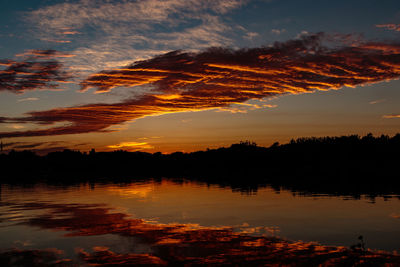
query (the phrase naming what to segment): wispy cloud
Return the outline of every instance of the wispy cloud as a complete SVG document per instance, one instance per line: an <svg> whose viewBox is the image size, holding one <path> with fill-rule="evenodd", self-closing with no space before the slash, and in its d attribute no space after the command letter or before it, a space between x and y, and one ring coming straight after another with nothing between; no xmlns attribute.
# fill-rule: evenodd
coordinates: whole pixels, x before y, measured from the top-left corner
<svg viewBox="0 0 400 267"><path fill-rule="evenodd" d="M38 101L40 99L36 97L28 97L30 98L26 98L18 99L17 102L34 101Z"/></svg>
<svg viewBox="0 0 400 267"><path fill-rule="evenodd" d="M265 108L276 108L277 106L278 105L270 104L265 104L260 101L260 103L239 103L231 104L230 106L226 107L222 107L217 110L218 111L225 111L233 113L246 113L251 110L253 110Z"/></svg>
<svg viewBox="0 0 400 267"><path fill-rule="evenodd" d="M256 32L248 32L242 37L249 40L253 40L255 38L259 36L260 35Z"/></svg>
<svg viewBox="0 0 400 267"><path fill-rule="evenodd" d="M30 59L46 59L63 58L67 58L76 56L74 54L66 53L62 53L62 52L50 49L51 50L28 50L23 53L15 55L18 57L27 57Z"/></svg>
<svg viewBox="0 0 400 267"><path fill-rule="evenodd" d="M81 1L67 2L46 6L26 14L27 21L36 28L36 36L41 40L53 42L73 42L77 47L73 52L77 57L64 60L66 64L81 71L83 75L91 71L99 71L107 68L126 65L126 60L139 60L146 59L158 54L177 49L202 49L212 46L232 45L232 40L228 35L236 34L222 17L229 12L240 7L248 1L238 0L174 0L156 1L152 0L130 1L80 0Z"/></svg>
<svg viewBox="0 0 400 267"><path fill-rule="evenodd" d="M42 39L45 41L52 43L71 43L71 41L69 40L63 40L49 39Z"/></svg>
<svg viewBox="0 0 400 267"><path fill-rule="evenodd" d="M380 25L375 25L376 27L381 28L385 28L389 30L400 31L400 24L378 24Z"/></svg>
<svg viewBox="0 0 400 267"><path fill-rule="evenodd" d="M368 103L372 105L376 104L381 103L386 101L386 99L379 99L377 100L371 101Z"/></svg>
<svg viewBox="0 0 400 267"><path fill-rule="evenodd" d="M7 91L15 93L22 93L25 91L41 89L56 89L59 83L65 83L72 78L71 74L65 71L62 64L55 58L62 57L69 57L70 55L61 53L54 50L30 50L25 53L17 56L24 57L21 61L5 60L0 60L0 91Z"/></svg>
<svg viewBox="0 0 400 267"><path fill-rule="evenodd" d="M16 130L25 128L25 126L17 124L12 124L5 127L9 128L14 129Z"/></svg>
<svg viewBox="0 0 400 267"><path fill-rule="evenodd" d="M386 119L399 118L400 118L400 114L392 114L390 115L383 115L382 117Z"/></svg>
<svg viewBox="0 0 400 267"><path fill-rule="evenodd" d="M68 29L68 31L73 31L73 29L80 28L88 24L94 25L107 28L107 21L119 22L134 21L139 21L153 23L160 23L169 22L173 23L181 18L171 19L171 15L178 13L182 16L189 16L198 15L205 10L219 14L223 14L241 6L246 1L236 0L207 0L203 1L193 0L174 0L156 1L152 0L134 1L122 1L114 2L98 0L83 0L76 2L66 2L45 7L31 12L27 19L40 25L46 29L58 31ZM137 25L138 26L146 29L148 27L144 24Z"/></svg>
<svg viewBox="0 0 400 267"><path fill-rule="evenodd" d="M321 33L265 47L237 50L222 48L213 48L200 52L173 51L144 61L136 62L123 68L108 70L92 75L82 82L82 90L93 88L98 92L105 92L119 88L146 86L147 90L141 95L127 99L119 103L109 104L96 104L31 112L26 117L14 118L0 118L1 123L33 123L54 127L27 131L1 132L0 137L38 136L111 131L113 126L142 117L178 112L198 111L209 109L225 109L252 99L261 99L290 94L311 93L316 91L335 90L345 86L352 87L398 78L400 74L400 44L375 43L372 45L367 42L349 45L344 44L332 46L324 46L325 35ZM56 124L66 123L62 126L54 126ZM399 115L386 115L393 118Z"/></svg>
<svg viewBox="0 0 400 267"><path fill-rule="evenodd" d="M76 31L71 31L65 30L67 31L62 31L61 34L66 35L71 35L80 34L80 32Z"/></svg>
<svg viewBox="0 0 400 267"><path fill-rule="evenodd" d="M389 216L392 218L396 219L400 219L400 214L398 213L391 213Z"/></svg>
<svg viewBox="0 0 400 267"><path fill-rule="evenodd" d="M151 145L146 142L123 142L116 144L107 146L108 148L117 149L122 149L132 151L132 150L136 151L140 150L149 149L151 149L155 147Z"/></svg>
<svg viewBox="0 0 400 267"><path fill-rule="evenodd" d="M279 35L286 32L286 29L273 29L272 28L271 33Z"/></svg>

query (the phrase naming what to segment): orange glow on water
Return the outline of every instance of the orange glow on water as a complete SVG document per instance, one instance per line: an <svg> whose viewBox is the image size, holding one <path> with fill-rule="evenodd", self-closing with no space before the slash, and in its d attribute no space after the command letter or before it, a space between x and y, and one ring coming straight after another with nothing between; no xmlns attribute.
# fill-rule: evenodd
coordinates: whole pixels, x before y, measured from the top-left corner
<svg viewBox="0 0 400 267"><path fill-rule="evenodd" d="M12 204L15 209L21 211L29 210L30 212L41 211L38 215L34 213L22 224L48 230L65 231L64 237L81 237L105 235L115 235L134 240L137 245L149 247L152 253L117 252L112 248L99 244L92 246L92 252L78 247L74 250L83 262L90 264L117 264L121 265L146 264L157 266L181 264L189 265L208 264L237 264L245 262L250 265L258 265L267 263L271 265L291 264L314 265L346 265L350 263L354 265L365 262L377 264L400 264L400 256L382 252L352 250L344 247L324 246L314 242L292 242L275 237L265 236L254 236L233 231L231 227L202 227L198 225L173 223L168 224L150 223L140 219L131 219L126 213L113 211L103 205L63 204L39 202L33 203ZM25 257L28 262L33 260L33 256L40 259L45 256L65 262L72 261L68 258L62 259L62 250L19 250L15 249L0 253L0 257Z"/></svg>

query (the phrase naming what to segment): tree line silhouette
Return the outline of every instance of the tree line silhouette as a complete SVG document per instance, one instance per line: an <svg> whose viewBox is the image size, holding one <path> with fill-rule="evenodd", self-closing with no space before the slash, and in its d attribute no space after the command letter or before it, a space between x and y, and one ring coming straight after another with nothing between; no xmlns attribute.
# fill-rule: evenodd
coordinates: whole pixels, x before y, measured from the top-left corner
<svg viewBox="0 0 400 267"><path fill-rule="evenodd" d="M188 153L178 152L170 154L138 152L129 152L121 150L110 152L96 152L92 149L89 153L72 150L53 152L40 156L31 151L12 151L0 155L0 182L29 184L41 181L50 183L111 182L128 182L134 179L165 178L187 179L230 187L234 190L249 192L257 191L258 187L268 185L277 190L285 189L304 194L318 194L351 195L355 197L365 194L370 196L400 194L399 164L400 160L400 133L393 136L382 135L378 137L369 134L362 137L355 135L335 137L307 138L294 139L285 144L274 143L271 147L260 147L255 142L245 141L226 147Z"/></svg>

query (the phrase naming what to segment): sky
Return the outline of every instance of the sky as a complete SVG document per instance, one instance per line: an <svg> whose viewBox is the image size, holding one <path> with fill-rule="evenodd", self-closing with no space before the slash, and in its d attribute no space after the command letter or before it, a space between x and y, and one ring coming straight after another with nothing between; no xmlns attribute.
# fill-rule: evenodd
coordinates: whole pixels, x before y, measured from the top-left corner
<svg viewBox="0 0 400 267"><path fill-rule="evenodd" d="M275 142L285 143L294 138L314 136L335 136L355 134L393 135L400 132L400 1L369 1L209 0L73 0L68 1L48 0L1 0L0 5L0 137L5 151L29 149L41 153L65 149L107 151L120 150L170 153L176 151L187 152L225 146L248 139L262 146L269 146Z"/></svg>

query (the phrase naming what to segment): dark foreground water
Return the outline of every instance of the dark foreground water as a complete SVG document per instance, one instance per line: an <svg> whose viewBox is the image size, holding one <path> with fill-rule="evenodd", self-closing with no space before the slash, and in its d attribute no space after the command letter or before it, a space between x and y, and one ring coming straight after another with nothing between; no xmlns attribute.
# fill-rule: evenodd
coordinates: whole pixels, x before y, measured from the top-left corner
<svg viewBox="0 0 400 267"><path fill-rule="evenodd" d="M310 241L323 245L348 247L360 242L359 235L363 236L367 248L391 251L400 250L400 200L395 197L377 198L373 201L367 198L355 199L343 197L321 196L302 196L293 192L283 191L277 192L270 188L260 188L255 194L245 194L228 189L191 182L164 181L135 182L123 185L107 184L84 184L76 186L52 186L40 184L29 188L19 186L1 185L0 220L0 250L8 252L29 253L28 257L48 258L49 262L63 265L67 263L96 263L96 260L126 263L126 255L130 255L131 264L136 264L142 261L157 264L176 255L199 257L203 253L205 258L209 254L207 249L215 249L215 243L229 245L229 254L239 250L233 244L253 248L262 246L274 239L295 241L288 245L304 246L312 244L314 251L316 244ZM195 246L196 254L187 248ZM256 239L261 236L268 239ZM287 242L279 246L288 246Z"/></svg>

